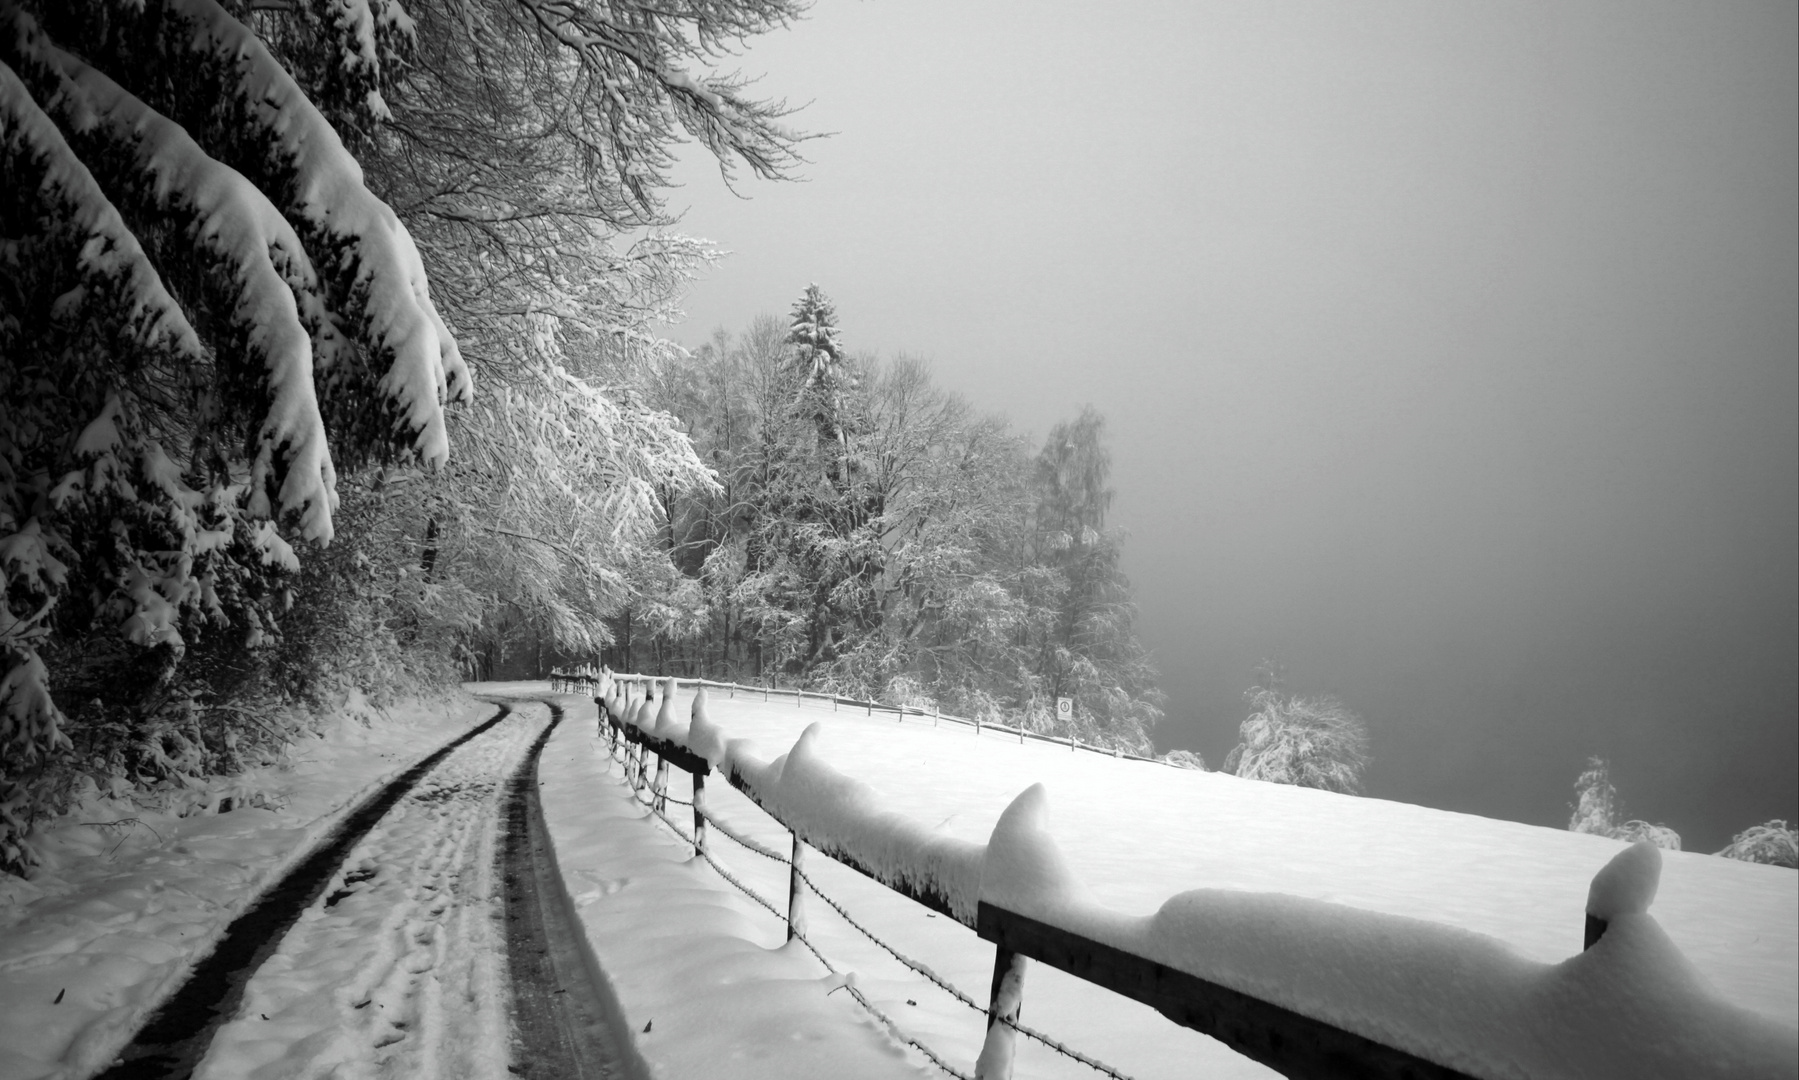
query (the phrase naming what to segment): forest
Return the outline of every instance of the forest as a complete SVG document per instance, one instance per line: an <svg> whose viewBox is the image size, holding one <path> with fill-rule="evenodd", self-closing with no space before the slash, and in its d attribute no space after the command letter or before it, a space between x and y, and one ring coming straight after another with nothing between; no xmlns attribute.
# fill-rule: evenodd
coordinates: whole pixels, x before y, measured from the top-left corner
<svg viewBox="0 0 1799 1080"><path fill-rule="evenodd" d="M96 791L168 795L263 758L355 691L375 705L504 670L536 674L555 658L765 678L1051 724L1055 697L1074 697L1083 738L1143 749L1161 708L1152 668L1131 631L1101 418L1088 411L1055 428L1041 449L933 385L925 365L846 352L825 293L808 287L792 312L689 354L660 337L687 283L718 256L672 229L662 199L676 142L698 141L731 179L793 177L806 134L789 126L786 103L751 98L745 78L717 71L734 46L800 15L791 0L705 0L672 8L629 1L598 7L461 0L254 3L249 0L151 0L137 4L8 2L0 6L0 525L0 870L31 865L30 827Z"/></svg>

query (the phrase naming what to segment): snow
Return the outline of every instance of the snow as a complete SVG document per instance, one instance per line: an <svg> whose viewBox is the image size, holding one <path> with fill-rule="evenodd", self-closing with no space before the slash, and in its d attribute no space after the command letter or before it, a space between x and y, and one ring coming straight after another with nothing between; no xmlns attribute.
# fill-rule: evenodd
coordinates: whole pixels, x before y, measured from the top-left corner
<svg viewBox="0 0 1799 1080"><path fill-rule="evenodd" d="M314 738L292 745L280 762L167 799L161 808L108 792L95 792L81 807L46 827L36 837L45 860L29 881L0 875L0 1078L15 1080L85 1076L111 1059L158 1001L184 978L191 965L258 893L307 852L359 798L493 709L466 699L451 705L408 704L372 724L345 708ZM228 795L235 806L227 813L215 812Z"/></svg>
<svg viewBox="0 0 1799 1080"><path fill-rule="evenodd" d="M844 981L825 971L798 943L786 944L781 923L734 891L665 829L645 821L647 811L630 797L615 766L608 772L607 751L596 735L589 702L584 716L575 710L546 746L539 771L546 824L572 907L582 921L588 946L627 1018L635 1055L651 1076L768 1078L853 1076L874 1079L925 1075L847 994L830 992ZM722 784L706 788L713 805L730 802Z"/></svg>
<svg viewBox="0 0 1799 1080"><path fill-rule="evenodd" d="M982 898L1447 1063L1496 1076L1658 1075L1793 1075L1799 1048L1799 891L1790 871L1457 814L979 737L967 728L828 712L830 703L722 699L715 690L689 736L703 755L738 769L763 802L809 831L882 853L883 871L925 861L916 833L986 847L979 881ZM1025 985L1026 1021L1036 1009L1065 1010L1038 990L1046 971L1038 966ZM1594 949L1581 951L1586 910L1611 921ZM1143 1045L1170 1042L1170 1024L1140 1031ZM987 972L960 977L963 987L984 988ZM1085 1032L1070 1042L1103 1038L1084 1017ZM781 848L780 828L763 842ZM1053 791L1058 828L1048 823Z"/></svg>
<svg viewBox="0 0 1799 1080"><path fill-rule="evenodd" d="M1586 908L1587 914L1609 922L1619 916L1646 913L1654 899L1659 885L1662 863L1660 848L1650 840L1641 840L1632 844L1606 864L1594 878L1589 890Z"/></svg>
<svg viewBox="0 0 1799 1080"><path fill-rule="evenodd" d="M53 74L59 84L56 107L73 129L86 134L102 128L105 138L135 158L134 165L147 187L146 199L164 211L174 206L195 217L194 239L233 271L240 293L233 319L247 329L252 349L262 358L270 403L258 433L252 476L250 514L270 517L266 483L276 472L275 453L283 453L286 469L275 510L299 512L302 536L324 542L332 538L331 513L336 506L335 477L314 387L312 338L302 321L303 309L313 323L327 326L312 265L294 230L257 187L238 172L210 157L179 125L155 112L112 80L49 43L38 33L21 34L21 52Z"/></svg>
<svg viewBox="0 0 1799 1080"><path fill-rule="evenodd" d="M134 330L144 344L168 343L181 355L197 363L204 356L196 333L165 287L138 242L85 166L75 155L51 119L40 110L14 72L0 62L0 115L5 116L4 137L21 139L43 160L45 172L39 195L65 209L57 216L74 223L90 237L82 250L82 268L87 272L123 280L129 298Z"/></svg>
<svg viewBox="0 0 1799 1080"><path fill-rule="evenodd" d="M350 852L322 902L310 907L245 987L244 997L234 1017L220 1028L195 1075L196 1080L254 1080L332 1074L427 1077L498 1077L506 1075L509 1053L506 963L495 861L502 778L514 769L548 717L546 708L528 707L444 760Z"/></svg>
<svg viewBox="0 0 1799 1080"><path fill-rule="evenodd" d="M1041 782L1026 789L1004 810L982 855L979 891L980 899L1020 914L1025 914L1058 923L1056 916L1092 904L1091 896L1048 833L1048 795Z"/></svg>
<svg viewBox="0 0 1799 1080"><path fill-rule="evenodd" d="M1475 1072L1495 1076L1792 1076L1799 1014L1799 876L1792 871L1392 803L1260 783L984 734L959 725L714 690L696 711L690 690L647 698L620 681L610 699L664 738L685 738L708 758L738 769L762 802L892 872L933 873L968 894ZM546 827L592 963L630 1030L626 1066L650 1077L941 1077L905 1039L917 1039L965 1071L987 1050L986 1018L905 969L809 893L807 933L838 973L786 939L784 921L738 891L631 794L585 699L558 697L568 712L538 765ZM354 796L468 724L414 711L390 726L340 722L331 739L297 748L292 770L250 778L280 807L181 817L132 811L150 827L82 826L74 816L52 833L45 870L0 895L0 1079L79 1075L104 1059L224 922ZM466 1002L491 999L494 971L475 907L433 911L448 875L486 865L484 824L444 809L385 820L344 867L381 869L370 881L350 881L331 919L309 914L251 985L239 1015L222 1030L204 1075L292 1075L317 1070L479 1073L499 1060L497 1025ZM1266 1069L1136 1003L1034 962L1023 969L1021 1019L1136 1077L1268 1077ZM984 1004L995 953L966 926L814 853L805 871L862 924ZM706 785L707 812L754 843L785 853L789 833L715 772ZM785 914L788 870L709 829L709 848L721 866ZM1013 1048L1019 1077L1093 1077L1092 1071L1019 1035ZM1588 911L1609 921L1593 948L1580 948ZM483 691L542 697L543 684L482 687ZM893 1019L892 1030L851 999L849 986ZM690 797L684 773L673 772L669 796ZM691 811L671 801L667 816L685 828ZM390 1009L417 1034L397 1039Z"/></svg>
<svg viewBox="0 0 1799 1080"><path fill-rule="evenodd" d="M190 47L205 58L230 57L236 60L243 81L242 98L258 111L263 127L277 135L295 180L293 203L283 209L298 221L353 249L354 287L344 291L361 301L361 311L345 313L355 322L367 321L366 337L392 352L391 364L378 387L398 407L422 460L437 465L448 460L448 439L442 405L448 401L466 401L472 398L472 380L454 339L431 300L423 263L413 239L393 211L366 188L361 169L332 127L252 31L211 0L169 0L168 12L193 30ZM328 369L335 360L321 356L321 367Z"/></svg>
<svg viewBox="0 0 1799 1080"><path fill-rule="evenodd" d="M850 981L904 1031L967 1073L983 1048L986 1019L896 963L810 894L808 935L843 973L835 979L797 945L786 945L784 921L739 893L634 800L595 732L592 703L561 697L576 723L563 725L546 748L541 769L546 816L561 868L596 955L625 1011L636 1047L662 1077L946 1076L835 989ZM1024 1020L1079 1036L1079 1046L1141 1078L1191 1075L1198 1061L1221 1077L1269 1077L1268 1071L1195 1032L1175 1027L1145 1006L1105 993L1053 970L1032 966L1024 991ZM805 861L808 875L857 918L930 969L984 1000L994 953L970 929L816 853ZM743 733L730 749L741 760L792 738L822 714L814 703L797 713L789 699L755 707L775 728L744 724L741 706L715 691L689 736L702 746L708 726ZM790 847L788 832L715 772L704 789L708 812L739 834L784 854ZM784 913L788 886L786 867L747 852L714 830L708 844L715 857ZM1023 1039L1018 1047L1019 1077L1092 1078L1092 1070ZM654 1042L665 1030L665 1015L681 1023L682 1043ZM839 1045L827 1056L806 1049L828 1029ZM671 778L670 796L688 797L684 773ZM780 1003L778 1022L761 1020L764 1000ZM715 978L708 968L710 955L731 959ZM671 803L668 816L684 824L691 811ZM637 693L631 683L619 682L614 702ZM679 1012L697 991L699 1017ZM781 1038L788 1029L797 1033L798 1050ZM731 1070L706 1067L708 1061L731 1061ZM853 1068L833 1068L836 1058L857 1063ZM693 699L677 696L677 714ZM736 940L716 940L727 928Z"/></svg>
<svg viewBox="0 0 1799 1080"><path fill-rule="evenodd" d="M750 784L764 807L817 847L853 853L862 866L917 893L933 893L946 900L954 917L972 925L982 879L982 847L935 833L881 807L875 790L825 763L817 746L822 725L814 722L803 733L790 751L763 767L749 753L731 754L731 763Z"/></svg>

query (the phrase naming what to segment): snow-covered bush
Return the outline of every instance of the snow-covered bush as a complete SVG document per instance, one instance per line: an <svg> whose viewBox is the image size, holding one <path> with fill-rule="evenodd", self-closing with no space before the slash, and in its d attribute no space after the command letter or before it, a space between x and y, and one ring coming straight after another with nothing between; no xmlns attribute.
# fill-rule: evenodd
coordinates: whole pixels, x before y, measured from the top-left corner
<svg viewBox="0 0 1799 1080"><path fill-rule="evenodd" d="M1240 726L1240 741L1223 764L1223 771L1247 778L1348 793L1360 793L1361 773L1368 760L1368 735L1362 718L1332 696L1300 696L1287 693L1277 686L1255 686L1245 694L1254 711Z"/></svg>
<svg viewBox="0 0 1799 1080"><path fill-rule="evenodd" d="M1638 819L1633 819L1623 823L1615 828L1611 835L1632 844L1640 840L1647 840L1660 849L1680 851L1682 842L1679 833L1665 825L1651 823Z"/></svg>
<svg viewBox="0 0 1799 1080"><path fill-rule="evenodd" d="M1172 750L1161 756L1161 760L1175 766L1185 769L1205 771L1207 767L1203 757L1195 751L1183 750Z"/></svg>
<svg viewBox="0 0 1799 1080"><path fill-rule="evenodd" d="M1733 837L1732 842L1716 854L1727 858L1799 869L1799 832L1783 820L1772 820L1765 823L1751 827Z"/></svg>
<svg viewBox="0 0 1799 1080"><path fill-rule="evenodd" d="M1645 839L1662 849L1681 850L1681 837L1676 831L1666 826L1637 819L1618 821L1623 816L1622 805L1609 778L1609 762L1596 756L1591 758L1575 782L1577 800L1573 807L1568 827L1569 831L1605 836L1632 842Z"/></svg>

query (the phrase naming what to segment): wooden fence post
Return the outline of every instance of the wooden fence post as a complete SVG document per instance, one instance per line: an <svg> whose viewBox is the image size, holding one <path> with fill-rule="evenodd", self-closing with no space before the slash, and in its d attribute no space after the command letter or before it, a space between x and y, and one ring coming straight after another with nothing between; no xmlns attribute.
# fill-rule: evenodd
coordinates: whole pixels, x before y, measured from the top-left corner
<svg viewBox="0 0 1799 1080"><path fill-rule="evenodd" d="M1016 1029L1001 1020L1017 1022L1021 1013L1022 987L1027 958L1003 947L996 947L996 953L985 1042L976 1063L975 1080L1011 1080L1015 1053Z"/></svg>
<svg viewBox="0 0 1799 1080"><path fill-rule="evenodd" d="M696 856L703 856L706 851L706 820L703 809L704 801L704 774L694 773L692 777L692 804L694 823L694 844Z"/></svg>
<svg viewBox="0 0 1799 1080"><path fill-rule="evenodd" d="M807 930L803 892L804 887L801 876L806 848L804 842L797 834L793 834L791 865L789 907L787 931L787 940L791 941L797 935L804 935Z"/></svg>
<svg viewBox="0 0 1799 1080"><path fill-rule="evenodd" d="M653 789L654 793L652 804L654 809L658 812L664 812L666 808L666 793L669 764L666 758L659 756Z"/></svg>

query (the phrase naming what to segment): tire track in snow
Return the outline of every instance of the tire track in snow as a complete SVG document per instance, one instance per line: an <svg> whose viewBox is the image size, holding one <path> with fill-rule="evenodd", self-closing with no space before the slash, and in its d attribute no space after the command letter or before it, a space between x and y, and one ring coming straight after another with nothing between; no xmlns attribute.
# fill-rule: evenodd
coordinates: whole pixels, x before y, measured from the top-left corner
<svg viewBox="0 0 1799 1080"><path fill-rule="evenodd" d="M553 717L507 783L506 805L507 825L500 858L506 913L505 932L515 1036L513 1074L550 1080L620 1080L625 1077L648 1077L648 1070L632 1052L620 1050L632 1044L621 1009L598 969L556 864L538 797L537 764L542 748L565 716L559 705L545 699Z"/></svg>
<svg viewBox="0 0 1799 1080"><path fill-rule="evenodd" d="M283 952L294 956L294 930L336 907L380 877L363 858L346 871L343 864L404 800L407 812L397 816L417 820L417 807L448 801L457 789L451 777L485 778L491 794L504 763L530 736L527 723L502 724L513 712L502 703L496 715L433 752L357 806L316 849L229 926L212 952L198 963L187 981L157 1009L111 1067L99 1075L104 1080L192 1076L219 1036L231 1031L227 1044L249 1043L275 1072L268 1075L302 1075L281 1065L303 1064L273 1050L288 1046L311 1051L325 1049L318 1038L283 1038L300 1032L275 1030L245 1038L234 1026L266 1014L266 1009L244 1010L264 963ZM437 916L450 914L453 905L437 899L461 872L455 868L468 852L471 838L492 837L468 824L421 846L415 842L406 856L415 885L398 889L414 909L422 903ZM446 945L435 930L419 930L410 949L390 933L374 944L373 958L385 956L417 966L425 959L439 960ZM422 1020L442 1011L433 993L425 993L416 1013ZM239 1067L215 1075L248 1076L248 1071ZM458 909L455 920L468 924L468 911ZM384 898L393 898L396 890L382 882ZM338 890L321 903L326 888L335 882ZM447 760L449 764L440 776L432 773ZM406 799L420 786L422 798ZM492 858L473 864L486 869ZM402 931L401 921L388 929Z"/></svg>

